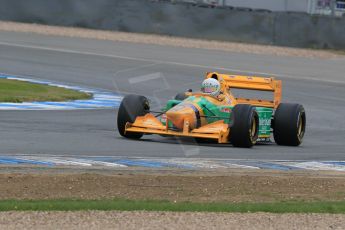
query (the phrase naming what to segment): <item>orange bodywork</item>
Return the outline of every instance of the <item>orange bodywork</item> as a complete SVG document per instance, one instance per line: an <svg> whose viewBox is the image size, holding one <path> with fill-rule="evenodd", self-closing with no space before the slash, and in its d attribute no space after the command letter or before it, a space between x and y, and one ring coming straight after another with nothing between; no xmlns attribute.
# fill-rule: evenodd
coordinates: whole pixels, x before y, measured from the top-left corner
<svg viewBox="0 0 345 230"><path fill-rule="evenodd" d="M201 127L196 129L190 129L189 122L190 121L186 120L184 122L182 131L177 131L169 130L168 127L163 125L154 115L150 114L146 114L146 115L138 117L137 118L134 123L126 123L126 132L135 132L147 134L154 134L163 135L188 137L201 138L213 139L218 141L218 143L228 143L229 130L229 126L222 121L218 121Z"/></svg>
<svg viewBox="0 0 345 230"><path fill-rule="evenodd" d="M207 124L205 118L201 118L201 126L198 127L196 123L195 110L196 110L202 113L202 109L198 107L197 103L191 106L181 107L174 109L175 107L166 112L166 125L165 125L151 113L137 117L134 123L127 123L125 128L126 132L134 132L146 134L154 134L172 136L178 136L198 138L214 139L219 143L229 143L229 135L231 131L229 125L222 120ZM222 93L221 97L216 98L208 96L208 100L217 105L229 105L234 106L237 104L248 104L261 107L277 108L281 100L281 81L273 78L268 78L233 75L229 75L214 73L207 73L206 78L217 77L217 79L221 84ZM268 100L241 98L237 98L232 95L230 91L233 88L266 91L272 91L274 96L273 100ZM188 96L205 97L205 95L201 93L187 93ZM178 130L172 130L167 127L170 120L177 129Z"/></svg>
<svg viewBox="0 0 345 230"><path fill-rule="evenodd" d="M282 84L281 80L275 80L273 77L267 78L251 76L229 75L216 73L212 73L207 73L206 78L211 78L217 76L221 83L223 91L228 92L233 88L242 89L264 91L269 91L274 93L274 97L273 100L252 99L244 98L235 98L237 104L249 104L255 106L267 107L272 108L277 108L281 101L282 89Z"/></svg>
<svg viewBox="0 0 345 230"><path fill-rule="evenodd" d="M173 123L175 127L182 130L184 127L186 122L188 122L189 126L189 129L194 129L197 127L196 122L195 111L190 107L184 107L177 110L172 109L166 112L166 115L167 119ZM199 112L201 109L198 108ZM193 106L195 106L194 103Z"/></svg>

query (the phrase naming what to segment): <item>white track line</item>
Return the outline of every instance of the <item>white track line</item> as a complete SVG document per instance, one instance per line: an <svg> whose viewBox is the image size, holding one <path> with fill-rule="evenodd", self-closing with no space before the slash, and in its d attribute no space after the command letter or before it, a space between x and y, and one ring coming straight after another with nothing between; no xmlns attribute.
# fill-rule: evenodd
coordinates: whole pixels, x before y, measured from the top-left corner
<svg viewBox="0 0 345 230"><path fill-rule="evenodd" d="M344 84L344 81L329 80L321 79L316 79L312 77L302 77L290 75L273 73L265 72L246 70L232 68L228 68L217 66L211 66L195 64L188 63L184 63L169 61L165 61L147 58L139 58L126 56L107 54L102 54L93 52L79 51L61 48L46 47L33 45L27 45L5 42L0 42L0 45L16 47L34 49L50 51L67 53L74 54L88 55L93 56L113 58L138 61L149 62L153 62L157 64L165 64L182 66L189 67L194 67L208 69L214 69L228 71L233 72L237 72L250 75L262 75L276 77L292 79L299 80L304 80L322 82L333 83Z"/></svg>

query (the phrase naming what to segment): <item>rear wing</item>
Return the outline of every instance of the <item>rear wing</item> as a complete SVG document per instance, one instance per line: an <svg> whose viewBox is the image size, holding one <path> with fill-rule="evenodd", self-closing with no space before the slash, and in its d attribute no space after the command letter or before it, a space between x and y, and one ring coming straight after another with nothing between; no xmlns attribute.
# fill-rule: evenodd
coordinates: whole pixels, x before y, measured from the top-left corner
<svg viewBox="0 0 345 230"><path fill-rule="evenodd" d="M270 78L250 76L232 75L221 74L215 73L207 73L206 78L214 78L220 81L223 87L224 87L228 90L232 88L244 89L253 90L264 91L268 91L273 92L273 100L252 99L246 98L236 98L238 104L250 104L256 106L268 107L273 108L277 108L281 101L282 91L282 84L281 80L276 80L270 76Z"/></svg>

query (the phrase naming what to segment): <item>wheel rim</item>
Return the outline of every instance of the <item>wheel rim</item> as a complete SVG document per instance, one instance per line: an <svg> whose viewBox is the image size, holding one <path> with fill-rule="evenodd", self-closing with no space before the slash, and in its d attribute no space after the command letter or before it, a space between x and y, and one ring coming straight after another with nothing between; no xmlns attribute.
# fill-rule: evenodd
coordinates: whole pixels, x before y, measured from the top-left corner
<svg viewBox="0 0 345 230"><path fill-rule="evenodd" d="M255 144L256 140L255 138L257 131L257 122L255 118L253 118L251 124L250 134L250 138L253 144L254 142Z"/></svg>
<svg viewBox="0 0 345 230"><path fill-rule="evenodd" d="M304 135L304 123L303 118L301 113L299 116L299 118L297 130L297 136L299 141L301 141Z"/></svg>

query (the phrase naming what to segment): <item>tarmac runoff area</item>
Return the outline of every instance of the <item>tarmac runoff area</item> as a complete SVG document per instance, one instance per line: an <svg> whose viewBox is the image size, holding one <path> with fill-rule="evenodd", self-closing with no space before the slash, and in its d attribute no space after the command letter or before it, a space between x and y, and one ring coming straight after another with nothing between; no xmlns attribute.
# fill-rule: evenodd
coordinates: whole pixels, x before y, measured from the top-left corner
<svg viewBox="0 0 345 230"><path fill-rule="evenodd" d="M2 156L27 155L44 157L48 155L68 157L72 156L85 157L91 156L159 158L183 158L189 160L211 158L222 161L223 159L265 161L276 160L280 161L337 162L345 161L344 141L345 133L344 109L345 81L345 61L344 56L330 52L228 43L221 43L175 39L167 37L148 36L109 32L105 33L79 29L49 27L0 22L0 72L10 75L93 88L119 93L133 92L161 99L156 104L175 95L178 89L184 90L187 88L198 89L204 72L209 71L265 76L273 76L283 80L283 93L284 101L301 103L305 106L308 118L307 134L303 145L298 148L282 147L274 145L255 146L252 150L233 148L229 146L196 145L158 137L148 137L138 142L122 139L115 131L116 110L112 109L78 111L1 111L0 151ZM318 215L314 214L298 215L277 215L263 214L267 217L257 218L262 214L224 214L229 217L226 227L231 226L242 228L250 227L280 229L287 228L334 229L344 227L343 215ZM5 219L0 224L9 228L21 223L18 218L25 221L28 227L39 219L55 226L53 222L63 225L62 221L73 228L69 219L54 219L53 215L65 215L65 213L10 213L0 213ZM148 218L136 218L137 213L133 213L133 224L141 224L141 220L154 221L149 215L169 216L166 221L175 221L174 216L179 218L185 227L197 228L201 214L149 213L138 212ZM126 82L127 78L144 79L154 79L145 87ZM83 221L92 213L95 218L105 213L82 212L84 213L67 213L71 218L75 215ZM106 220L106 216L85 222L78 222L95 228L108 226L98 225L99 221ZM206 229L219 229L221 221L207 221ZM205 214L204 220L222 218L220 214ZM176 228L167 222L162 223L169 228ZM127 215L122 212L114 212L114 215ZM5 222L14 218L18 221ZM12 167L8 172L16 172ZM31 171L31 167L24 170Z"/></svg>

